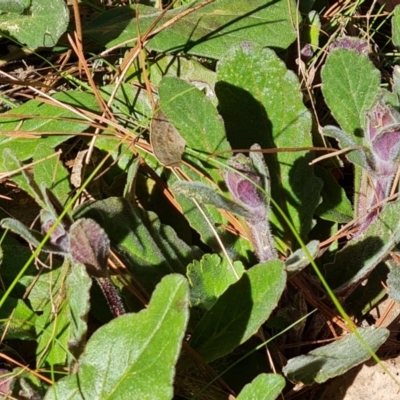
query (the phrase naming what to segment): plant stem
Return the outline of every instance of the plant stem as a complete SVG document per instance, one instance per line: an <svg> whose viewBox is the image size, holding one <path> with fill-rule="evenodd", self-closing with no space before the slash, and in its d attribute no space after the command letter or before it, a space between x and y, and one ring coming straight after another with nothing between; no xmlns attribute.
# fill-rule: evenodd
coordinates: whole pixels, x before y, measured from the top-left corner
<svg viewBox="0 0 400 400"><path fill-rule="evenodd" d="M120 297L115 287L111 282L109 278L99 277L95 278L101 289L106 299L113 317L115 318L121 315L126 314L126 311L124 307Z"/></svg>

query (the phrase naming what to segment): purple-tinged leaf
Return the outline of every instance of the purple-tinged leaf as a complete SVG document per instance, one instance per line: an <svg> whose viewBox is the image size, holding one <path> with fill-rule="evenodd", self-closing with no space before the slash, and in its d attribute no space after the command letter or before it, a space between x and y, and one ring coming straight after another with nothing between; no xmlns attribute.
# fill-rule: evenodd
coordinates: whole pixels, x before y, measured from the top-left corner
<svg viewBox="0 0 400 400"><path fill-rule="evenodd" d="M364 133L364 147L348 153L348 159L365 170L364 174L368 173L369 177L363 176L364 185L360 185L359 195L359 199L357 203L357 212L359 228L355 238L365 231L378 215L379 211L375 206L385 200L390 192L391 186L399 165L400 153L400 113L394 108L390 104L386 104L383 96L365 113L366 127ZM324 128L324 134L338 139L342 148L351 147L356 145L354 138L349 134L333 126L328 126Z"/></svg>
<svg viewBox="0 0 400 400"><path fill-rule="evenodd" d="M58 224L53 231L50 236L50 243L57 247L62 251L66 253L69 251L69 238L68 233L62 223L58 223ZM46 235L56 222L57 217L48 211L42 210L40 214L42 232Z"/></svg>
<svg viewBox="0 0 400 400"><path fill-rule="evenodd" d="M45 211L46 210L47 210L51 213L57 216L62 214L61 213L65 210L63 206L53 192L51 191L42 183L40 186L46 205ZM63 217L62 222L63 224L67 230L69 229L73 222L72 218L67 214Z"/></svg>
<svg viewBox="0 0 400 400"><path fill-rule="evenodd" d="M390 105L385 103L383 98L380 98L366 114L365 143L368 145L371 156L371 169L368 170L370 178L364 190L360 195L360 200L358 206L358 214L360 217L365 216L360 222L358 233L356 236L361 234L375 219L380 211L375 206L383 201L389 195L393 181L399 165L400 153L400 113ZM368 211L373 208L372 212Z"/></svg>
<svg viewBox="0 0 400 400"><path fill-rule="evenodd" d="M353 50L362 55L368 56L369 52L369 45L367 40L362 39L355 37L350 37L346 36L341 38L336 39L329 47L329 51L333 51L337 49L342 49Z"/></svg>
<svg viewBox="0 0 400 400"><path fill-rule="evenodd" d="M44 240L44 235L40 232L28 228L23 224L17 220L12 218L5 218L0 222L0 226L5 229L8 229L14 233L20 236L30 244L35 247L38 247L40 243ZM64 255L67 253L55 245L51 243L46 243L42 248L43 251L49 253Z"/></svg>
<svg viewBox="0 0 400 400"><path fill-rule="evenodd" d="M260 186L262 182L256 171L250 158L240 153L228 160L228 165L240 173L228 169L225 174L225 181L230 192L234 200L245 207L253 215L253 219L255 220L266 217L267 212L267 197L255 186Z"/></svg>
<svg viewBox="0 0 400 400"><path fill-rule="evenodd" d="M176 181L172 186L173 193L181 194L192 199L193 199L202 204L209 204L221 209L226 210L234 214L247 218L251 218L252 216L248 209L237 203L225 197L218 192L215 187L212 187L201 182Z"/></svg>
<svg viewBox="0 0 400 400"><path fill-rule="evenodd" d="M85 218L80 218L71 226L70 233L70 253L73 260L75 262L84 264L92 275L98 277L107 277L107 261L110 244L109 238L105 232L94 220Z"/></svg>
<svg viewBox="0 0 400 400"><path fill-rule="evenodd" d="M225 181L234 201L243 206L251 214L251 218L245 218L251 241L254 245L255 251L260 262L264 262L277 257L270 229L269 222L269 201L268 196L261 191L259 187L262 187L266 193L269 193L269 173L262 154L256 151L260 149L259 144L254 144L250 149L256 152L250 152L250 158L240 153L229 159L227 164L236 171L230 169L225 172Z"/></svg>
<svg viewBox="0 0 400 400"><path fill-rule="evenodd" d="M300 53L301 59L303 62L307 62L310 61L314 53L313 48L312 50L312 45L308 43L307 43L301 48Z"/></svg>
<svg viewBox="0 0 400 400"><path fill-rule="evenodd" d="M2 368L0 370L0 395L4 395L7 397L11 394L12 390L12 385L15 377L12 371Z"/></svg>
<svg viewBox="0 0 400 400"><path fill-rule="evenodd" d="M93 220L88 218L80 218L71 226L70 233L70 254L74 263L80 263L86 266L88 272L95 277L106 299L114 318L126 313L118 293L108 278L107 261L110 245L109 239L103 228Z"/></svg>
<svg viewBox="0 0 400 400"><path fill-rule="evenodd" d="M375 175L386 175L396 173L398 166L398 161L400 157L400 113L394 109L390 104L384 104L380 99L366 115L367 125L365 136L367 141L370 146L375 162Z"/></svg>

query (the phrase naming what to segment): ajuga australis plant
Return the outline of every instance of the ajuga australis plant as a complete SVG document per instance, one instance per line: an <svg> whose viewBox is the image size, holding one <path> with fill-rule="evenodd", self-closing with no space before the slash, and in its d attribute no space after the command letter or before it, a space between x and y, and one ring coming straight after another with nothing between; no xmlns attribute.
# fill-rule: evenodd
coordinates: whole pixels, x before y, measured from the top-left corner
<svg viewBox="0 0 400 400"><path fill-rule="evenodd" d="M360 187L358 195L358 206L356 211L358 217L358 229L357 236L364 232L375 219L379 212L378 205L388 196L399 165L400 155L400 113L391 105L386 103L384 97L380 96L373 106L366 112L365 117L366 122L364 133L364 141L362 147L357 144L351 135L333 126L327 126L323 129L325 134L337 138L341 143L342 147L353 147L357 149L351 152L348 157L350 161L363 169Z"/></svg>
<svg viewBox="0 0 400 400"><path fill-rule="evenodd" d="M247 210L250 216L245 219L245 223L248 229L249 235L255 249L256 254L260 262L263 262L277 257L277 255L270 230L269 219L269 201L268 196L270 192L269 187L269 173L262 154L257 150L261 150L259 144L254 144L251 148L250 156L248 157L240 153L228 160L228 165L233 168L225 171L225 181L229 191L234 200ZM264 189L264 192L259 189Z"/></svg>
<svg viewBox="0 0 400 400"><path fill-rule="evenodd" d="M42 249L45 252L57 254L69 257L74 264L83 264L91 276L95 278L105 296L114 317L118 316L125 313L123 305L116 290L109 279L107 266L107 262L110 246L110 241L105 231L98 223L91 219L87 218L81 218L74 221L67 216L57 223L58 215L62 207L54 195L47 188L42 188L42 193L47 209L42 209L40 214L41 218L41 227L42 233L29 229L17 220L10 218L3 219L0 224L3 228L7 228L18 234L36 248L43 241L46 234L50 232L49 244L45 244Z"/></svg>
<svg viewBox="0 0 400 400"><path fill-rule="evenodd" d="M277 253L274 245L269 223L269 201L270 185L269 173L262 154L260 153L261 147L257 144L251 145L249 157L239 153L229 159L227 163L228 167L224 174L224 179L227 187L232 197L232 200L226 198L211 188L211 187L200 182L192 182L180 181L175 183L172 188L177 193L183 194L204 204L210 204L216 207L224 209L242 217L245 226L257 257L260 262L264 262L277 257Z"/></svg>

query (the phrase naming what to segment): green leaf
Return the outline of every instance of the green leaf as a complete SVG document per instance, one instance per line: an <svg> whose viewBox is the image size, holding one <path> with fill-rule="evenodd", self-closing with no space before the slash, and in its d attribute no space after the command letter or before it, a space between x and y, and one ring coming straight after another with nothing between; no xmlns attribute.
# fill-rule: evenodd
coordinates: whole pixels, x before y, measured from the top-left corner
<svg viewBox="0 0 400 400"><path fill-rule="evenodd" d="M325 100L337 122L345 133L353 135L354 139L358 144L362 144L362 134L365 124L365 113L373 104L380 91L380 73L368 58L352 50L337 49L329 55L321 72L322 83L322 90Z"/></svg>
<svg viewBox="0 0 400 400"><path fill-rule="evenodd" d="M74 217L78 218L85 217L94 219L106 232L111 241L112 247L126 260L126 264L134 275L140 278L140 283L150 292L164 275L174 272L185 274L187 265L195 259L200 257L201 252L197 249L189 246L178 237L172 228L161 224L156 214L142 210L133 206L123 198L110 198L84 205Z"/></svg>
<svg viewBox="0 0 400 400"><path fill-rule="evenodd" d="M38 367L51 366L64 366L67 359L68 353L69 327L71 322L70 317L68 303L61 295L62 291L53 290L51 300L46 305L43 310L43 314L37 317L36 322L37 343L36 354ZM47 290L50 291L49 287Z"/></svg>
<svg viewBox="0 0 400 400"><path fill-rule="evenodd" d="M276 306L285 286L286 276L283 263L277 259L265 263L256 265L244 273L238 282L230 286L219 298L215 304L204 316L194 331L190 344L206 361L212 361L227 354L251 337L268 318L272 311Z"/></svg>
<svg viewBox="0 0 400 400"><path fill-rule="evenodd" d="M299 248L286 259L285 264L285 268L287 272L298 272L300 271L310 264L310 260L305 253L303 248ZM306 245L308 251L313 259L318 255L319 249L319 241L313 240Z"/></svg>
<svg viewBox="0 0 400 400"><path fill-rule="evenodd" d="M216 99L214 91L214 87L216 82L216 73L202 65L200 62L193 59L187 59L182 57L170 56L165 56L156 60L156 63L152 65L150 70L151 80L155 85L159 85L162 79L165 75L174 76L193 84L205 93L213 103Z"/></svg>
<svg viewBox="0 0 400 400"><path fill-rule="evenodd" d="M18 220L11 218L3 218L0 224L3 229L7 229L16 234L20 236L30 244L35 247L38 247L40 243L45 237L39 232L29 229L23 224Z"/></svg>
<svg viewBox="0 0 400 400"><path fill-rule="evenodd" d="M31 0L31 5L28 11L21 14L0 14L0 36L3 34L11 37L19 42L32 48L45 47L51 47L56 45L61 35L66 31L69 20L69 10L63 0ZM25 1L22 6L26 5Z"/></svg>
<svg viewBox="0 0 400 400"><path fill-rule="evenodd" d="M322 202L315 211L316 215L325 220L340 223L349 223L353 217L353 211L351 203L343 189L334 178L330 172L323 168L316 166L314 170L316 174L324 183L321 192L322 198Z"/></svg>
<svg viewBox="0 0 400 400"><path fill-rule="evenodd" d="M400 46L400 6L395 6L394 11L391 22L392 24L392 39L393 43L399 50Z"/></svg>
<svg viewBox="0 0 400 400"><path fill-rule="evenodd" d="M111 109L114 115L122 126L132 129L137 129L137 123L140 122L142 126L147 127L150 117L153 113L151 102L147 93L131 84L124 84L119 85L111 105ZM100 87L99 90L103 99L108 102L112 93L115 89L115 84ZM115 140L112 141L115 147ZM135 124L129 122L133 120Z"/></svg>
<svg viewBox="0 0 400 400"><path fill-rule="evenodd" d="M36 329L38 336L38 341L37 354L41 364L39 365L60 365L64 366L68 356L70 366L75 364L74 363L81 354L84 348L87 330L87 319L90 307L90 290L92 283L92 279L88 276L85 266L81 264L76 264L67 259L64 262L57 282L52 279L52 284L47 283L44 291L47 296L47 303L43 309L43 314L38 317L36 323ZM43 281L41 285L43 290Z"/></svg>
<svg viewBox="0 0 400 400"><path fill-rule="evenodd" d="M2 157L3 161L4 171L11 172L19 170L20 172L11 176L11 180L18 185L19 188L23 190L31 196L42 209L45 209L46 207L41 190L31 174L27 170L20 161L10 149L6 148L3 152Z"/></svg>
<svg viewBox="0 0 400 400"><path fill-rule="evenodd" d="M388 262L391 268L390 269L387 280L388 292L390 298L398 302L400 302L400 270L397 263L392 261Z"/></svg>
<svg viewBox="0 0 400 400"><path fill-rule="evenodd" d="M0 0L0 12L16 13L20 14L24 12L24 10L28 8L30 5L31 1L29 0Z"/></svg>
<svg viewBox="0 0 400 400"><path fill-rule="evenodd" d="M54 150L45 144L39 144L36 148L33 156L33 160L39 162L33 166L35 181L43 185L51 191L61 204L65 204L70 191L69 178L69 173L60 161L58 157L51 157L50 156L54 155ZM47 160L43 160L47 157L50 157Z"/></svg>
<svg viewBox="0 0 400 400"><path fill-rule="evenodd" d="M360 146L360 144L355 136L347 133L337 127L332 125L328 125L323 128L323 135L335 138L339 142L341 149L346 149L352 147ZM357 150L353 150L349 151L346 155L349 160L350 161L368 171L371 171L367 156L369 152L368 148L364 148Z"/></svg>
<svg viewBox="0 0 400 400"><path fill-rule="evenodd" d="M200 182L177 181L172 185L171 189L175 192L186 196L193 199L202 204L209 204L221 209L223 209L240 216L251 218L252 214L248 210L237 203L221 195L214 189L207 185Z"/></svg>
<svg viewBox="0 0 400 400"><path fill-rule="evenodd" d="M30 288L28 298L30 306L34 311L38 311L42 310L44 305L49 301L49 294L48 290L49 286L54 286L54 279L59 273L59 268L52 270L44 270L38 278L38 271L32 263L23 277L19 280L17 285L12 293L14 297L22 298L26 293L28 288ZM1 277L4 287L9 287L12 282L15 278L20 270L28 260L32 253L29 247L25 245L8 244L2 243L3 257L1 267ZM54 265L58 265L56 261ZM33 280L36 283L33 285Z"/></svg>
<svg viewBox="0 0 400 400"><path fill-rule="evenodd" d="M285 380L281 375L275 374L266 374L262 373L256 377L253 381L245 386L235 400L273 400L277 398L281 392L285 385Z"/></svg>
<svg viewBox="0 0 400 400"><path fill-rule="evenodd" d="M208 97L195 86L177 78L171 77L165 77L161 82L159 87L160 107L167 116L169 120L175 127L186 141L187 145L193 149L210 154L230 150L230 146L226 138L223 122L218 113L216 108Z"/></svg>
<svg viewBox="0 0 400 400"><path fill-rule="evenodd" d="M38 247L40 243L44 240L45 235L40 232L33 230L29 229L22 223L18 220L11 218L5 218L0 221L0 226L5 229L8 229L12 232L20 236L30 244L35 247ZM55 246L48 242L42 247L42 251L55 254L63 255L65 254L59 247Z"/></svg>
<svg viewBox="0 0 400 400"><path fill-rule="evenodd" d="M144 128L148 129L151 116L153 113L150 100L146 92L138 89L134 86L130 84L123 84L119 86L111 105L111 109L119 124L125 128L130 129L134 132L138 130L138 124L140 124L140 129ZM123 170L127 169L132 162L132 153L128 145L123 143L118 147L115 138L108 135L101 135L96 138L95 146L99 149L112 154L113 159L116 161L118 166ZM105 101L109 101L111 94L115 88L115 85L110 85L99 88L100 93ZM147 162L151 155L143 152L142 155Z"/></svg>
<svg viewBox="0 0 400 400"><path fill-rule="evenodd" d="M56 385L48 390L44 400L61 399L65 400L92 399L109 399L113 398L122 400L139 399L168 399L173 397L173 389L172 385L175 369L175 364L178 358L188 319L188 285L186 279L182 276L174 274L164 278L157 287L147 309L135 314L127 314L115 319L108 324L98 329L89 340L82 356L79 361L79 370L77 374L61 379Z"/></svg>
<svg viewBox="0 0 400 400"><path fill-rule="evenodd" d="M44 310L53 299L52 293L56 293L59 287L63 284L63 279L66 277L60 261L55 263L55 259L53 261L52 269L44 269L39 275L35 266L32 266L26 275L21 279L20 284L31 289L29 292L28 298L33 310L42 314ZM30 251L28 255L32 255Z"/></svg>
<svg viewBox="0 0 400 400"><path fill-rule="evenodd" d="M67 294L66 298L68 299L70 324L69 329L68 347L72 356L76 359L81 355L85 344L87 329L87 320L90 307L90 289L92 284L92 280L89 276L84 265L80 264L72 264L71 268L66 280Z"/></svg>
<svg viewBox="0 0 400 400"><path fill-rule="evenodd" d="M176 195L176 199L182 207L182 212L192 228L199 233L201 240L215 252L221 252L221 242L231 259L240 259L244 261L244 257L251 255L254 251L252 244L247 240L239 236L228 231L225 227L228 223L227 219L223 217L221 211L212 206L200 204L201 212L197 207L192 200L182 195ZM199 179L198 175L194 173L187 168L184 168L187 175L192 179Z"/></svg>
<svg viewBox="0 0 400 400"><path fill-rule="evenodd" d="M287 378L293 382L300 382L310 386L313 382L321 383L331 378L342 374L354 367L369 359L371 355L356 335L352 333L347 335L342 339L335 342L311 351L306 355L302 355L289 360L283 371ZM390 332L385 328L367 327L369 328L359 328L358 331L364 340L374 352L385 342L388 337Z"/></svg>
<svg viewBox="0 0 400 400"><path fill-rule="evenodd" d="M10 339L31 340L35 340L35 325L36 315L22 300L11 297L8 297L0 310L0 317L1 321L0 328L0 335L6 340ZM0 290L0 296L2 297L4 293Z"/></svg>
<svg viewBox="0 0 400 400"><path fill-rule="evenodd" d="M201 305L207 310L211 309L217 300L226 289L232 284L238 281L243 274L244 268L240 262L235 262L232 267L225 258L221 258L218 254L205 254L200 261L196 260L189 264L187 270L187 275L191 289L190 296L191 307Z"/></svg>
<svg viewBox="0 0 400 400"><path fill-rule="evenodd" d="M331 287L340 292L356 284L366 276L381 262L385 259L392 250L400 241L400 226L398 222L398 216L400 213L400 200L387 204L380 213L378 218L370 225L366 231L355 240L349 242L349 244L336 254L334 263L325 265L325 272L327 281Z"/></svg>
<svg viewBox="0 0 400 400"><path fill-rule="evenodd" d="M37 292L44 296L43 302L47 302L42 308L43 314L36 319L36 330L38 337L37 355L38 359L38 365L45 365L49 366L60 365L64 366L68 356L70 365L81 355L85 343L87 328L87 318L90 306L90 296L89 292L93 281L88 275L85 267L81 264L74 264L67 258L62 266L57 270L49 272L40 276L34 288L36 292L30 293L30 299L38 301Z"/></svg>
<svg viewBox="0 0 400 400"><path fill-rule="evenodd" d="M281 49L287 48L296 38L296 28L293 22L300 20L296 13L296 4L291 1L266 2L262 0L248 0L244 2L233 2L229 0L217 0L174 22L169 28L158 33L149 43L146 47L161 52L183 52L211 58L218 58L232 45L246 41L252 41L262 46L269 46ZM84 35L106 47L112 47L136 37L138 32L144 32L160 17L160 12L153 8L141 5L136 5L132 7L119 7L102 14L90 22L84 29ZM155 27L159 27L186 10L197 6L203 2L199 0L167 12ZM135 25L139 19L140 29Z"/></svg>
<svg viewBox="0 0 400 400"><path fill-rule="evenodd" d="M2 154L4 149L9 148L21 162L26 160L32 157L39 143L53 148L65 141L73 135L80 133L88 128L88 124L79 121L85 121L76 114L58 106L43 103L37 100L30 100L23 105L16 108L9 112L0 115L0 153ZM82 92L69 91L56 94L53 98L63 103L89 110L93 112L100 111L93 95ZM19 133L42 132L47 135L43 137L31 138L19 138L14 135L13 131L18 131ZM65 134L50 135L54 132Z"/></svg>
<svg viewBox="0 0 400 400"><path fill-rule="evenodd" d="M248 148L256 142L263 148L288 148L313 146L311 138L311 117L302 100L302 95L297 77L290 71L272 50L249 44L248 42L231 48L218 64L216 92L219 102L219 108L224 120L228 139L234 149ZM306 237L312 226L312 217L319 200L321 182L314 177L313 170L308 164L312 157L312 153L298 152L281 152L276 155L266 157L271 179L271 194L286 214L302 237ZM285 226L273 206L271 222L277 226ZM286 242L290 242L292 233L285 231Z"/></svg>
<svg viewBox="0 0 400 400"><path fill-rule="evenodd" d="M226 138L223 122L210 99L194 86L177 78L165 77L162 81L159 88L160 100L160 106L170 121L186 141L188 147L206 154L212 154L224 151L222 157L230 157L230 146ZM218 234L222 242L232 257L237 258L238 254L245 255L247 249L251 248L250 244L220 228L228 223L218 210L213 207L201 204L202 212L189 200L179 194L176 198L192 228L199 232L203 241L215 251L221 251L221 246L215 235ZM212 168L210 164L204 163L195 157L186 154L183 156L213 180L217 184L222 181L222 174L220 169ZM201 176L183 165L184 172L194 181L201 181ZM168 182L171 186L175 179L170 176Z"/></svg>
<svg viewBox="0 0 400 400"><path fill-rule="evenodd" d="M305 41L311 45L312 50L317 50L319 43L319 38L321 30L321 23L319 15L317 11L313 10L308 13L307 18L307 22L304 26L304 33L301 35L306 39Z"/></svg>

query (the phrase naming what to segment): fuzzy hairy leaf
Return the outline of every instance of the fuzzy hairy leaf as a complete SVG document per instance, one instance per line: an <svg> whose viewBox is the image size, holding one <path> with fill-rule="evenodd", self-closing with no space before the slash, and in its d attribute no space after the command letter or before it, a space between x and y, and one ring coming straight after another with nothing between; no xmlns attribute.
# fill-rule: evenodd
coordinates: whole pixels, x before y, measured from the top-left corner
<svg viewBox="0 0 400 400"><path fill-rule="evenodd" d="M55 154L53 149L45 144L39 144L36 148L33 157L34 161L39 162L33 167L35 180L52 192L60 204L65 204L70 191L69 178L69 173L58 157L50 157ZM44 159L49 156L50 158Z"/></svg>
<svg viewBox="0 0 400 400"><path fill-rule="evenodd" d="M195 11L184 18L176 21L167 29L160 32L147 44L148 48L162 52L183 52L213 58L218 58L232 45L246 41L252 41L262 46L270 46L283 49L288 47L296 38L296 31L292 21L300 20L296 15L296 7L293 1L266 2L262 0L248 0L244 2L233 2L229 0L216 0L210 4ZM160 12L154 8L136 4L134 7L119 7L103 13L86 26L85 35L106 47L111 47L135 37L138 31L137 20L140 26L139 31L144 32L160 16ZM201 4L202 0L196 0L188 4L166 12L156 26L160 26L188 9L193 8Z"/></svg>
<svg viewBox="0 0 400 400"><path fill-rule="evenodd" d="M285 262L285 267L287 272L296 272L300 271L311 263L309 259L301 247L288 257ZM317 256L319 249L319 241L313 240L306 245L308 251L313 259Z"/></svg>
<svg viewBox="0 0 400 400"><path fill-rule="evenodd" d="M281 392L285 385L285 381L283 377L277 374L263 374L265 373L259 375L250 383L244 386L244 387L237 397L236 400L273 400L277 398Z"/></svg>
<svg viewBox="0 0 400 400"><path fill-rule="evenodd" d="M323 127L323 135L335 138L339 143L342 150L352 147L358 147L362 145L351 135L347 133L335 126L330 125ZM368 158L369 153L368 149L364 148L358 149L353 149L346 154L347 158L353 163L359 166L368 171L371 171L370 161Z"/></svg>
<svg viewBox="0 0 400 400"><path fill-rule="evenodd" d="M69 12L63 0L31 0L29 11L19 14L10 13L0 14L0 35L9 36L21 43L33 48L44 47L51 47L55 45L62 34L66 31L69 20ZM26 0L21 6L25 9L27 5Z"/></svg>
<svg viewBox="0 0 400 400"><path fill-rule="evenodd" d="M380 90L380 73L366 56L360 54L353 50L338 49L334 51L329 55L321 72L322 82L323 82L322 91L326 101L333 115L343 131L353 136L355 143L362 144L362 132L365 126L365 113L373 104Z"/></svg>
<svg viewBox="0 0 400 400"><path fill-rule="evenodd" d="M313 382L321 383L331 378L342 374L354 367L369 359L371 355L354 333L346 335L343 339L311 351L306 355L302 355L289 360L287 364L283 369L284 374L293 382L300 382L310 386ZM385 328L367 327L369 328L359 328L358 332L374 352L385 342L388 337L390 332Z"/></svg>
<svg viewBox="0 0 400 400"><path fill-rule="evenodd" d="M0 222L0 226L5 229L8 229L14 233L20 236L30 244L37 248L46 236L41 233L37 231L28 229L26 226L17 220L12 218L5 218ZM43 247L42 250L46 252L62 255L67 254L60 248L50 243L46 243Z"/></svg>
<svg viewBox="0 0 400 400"><path fill-rule="evenodd" d="M179 238L171 227L160 224L158 217L153 213L144 211L131 205L128 201L122 198L111 197L107 199L85 204L74 217L78 218L90 218L99 223L110 238L113 249L119 253L132 273L136 276L140 276L141 284L149 291L153 290L162 277L173 272L185 274L187 265L195 259L200 258L201 252L194 247L189 246Z"/></svg>
<svg viewBox="0 0 400 400"><path fill-rule="evenodd" d="M16 13L20 14L26 9L30 6L31 1L29 0L0 0L0 11L5 12L12 13Z"/></svg>
<svg viewBox="0 0 400 400"><path fill-rule="evenodd" d="M391 21L392 23L392 40L394 45L399 49L400 47L400 7L395 7L393 16Z"/></svg>
<svg viewBox="0 0 400 400"><path fill-rule="evenodd" d="M49 389L44 400L61 399L65 400L102 399L113 398L123 400L156 398L161 399L172 398L173 394L172 386L175 369L175 364L178 358L188 319L188 285L186 280L182 275L173 274L164 278L156 288L147 309L135 314L127 314L116 319L96 331L89 340L83 354L79 360L79 371L75 374L62 379Z"/></svg>
<svg viewBox="0 0 400 400"><path fill-rule="evenodd" d="M399 268L397 263L395 262L390 262L391 269L388 275L387 281L388 291L390 298L398 302L400 302L400 268Z"/></svg>
<svg viewBox="0 0 400 400"><path fill-rule="evenodd" d="M38 100L30 100L24 104L6 113L0 114L0 150L1 154L5 149L10 149L20 162L24 161L32 157L35 152L36 147L40 144L45 144L50 147L53 148L67 140L72 134L76 134L83 131L88 128L88 124L76 114L59 106L46 104ZM76 107L80 107L95 112L100 110L94 96L85 92L73 91L59 92L53 96L56 100ZM40 132L47 136L41 137L37 135L32 137L16 137L15 130L21 133ZM54 135L49 134L56 132L60 134ZM28 115L33 118L27 118ZM1 165L4 163L0 160Z"/></svg>
<svg viewBox="0 0 400 400"><path fill-rule="evenodd" d="M70 273L69 273L66 281L69 317L71 322L69 327L68 348L73 358L69 359L71 365L82 353L85 343L88 326L87 325L87 320L90 308L90 289L92 285L92 280L89 276L84 265L80 264L72 264Z"/></svg>
<svg viewBox="0 0 400 400"><path fill-rule="evenodd" d="M200 182L177 181L172 186L172 190L175 192L188 197L194 199L202 204L209 204L219 208L224 209L237 215L247 218L253 217L250 211L239 204L225 197L216 191L216 189Z"/></svg>
<svg viewBox="0 0 400 400"><path fill-rule="evenodd" d="M259 143L262 148L292 148L294 144L299 147L312 147L311 132L311 117L303 102L302 95L297 77L290 71L273 51L248 43L243 43L229 49L217 65L217 76L216 93L219 100L219 108L224 120L228 139L234 149L248 148L255 143ZM271 195L284 210L301 236L306 237L313 224L312 219L314 211L319 202L321 183L313 174L313 170L308 164L313 154L305 152L280 152L275 155L266 157L267 164L271 178ZM271 222L284 230L286 229L277 212L271 209ZM284 234L286 243L294 242L291 232L287 230Z"/></svg>
<svg viewBox="0 0 400 400"><path fill-rule="evenodd" d="M225 259L216 254L205 254L200 261L196 260L189 264L187 270L187 275L191 289L190 292L191 306L201 306L208 310L214 305L217 300L226 289L240 278L244 272L244 266L239 262L235 262L232 267Z"/></svg>
<svg viewBox="0 0 400 400"><path fill-rule="evenodd" d="M268 318L278 302L286 283L286 276L283 263L277 259L257 265L244 273L239 281L233 284L222 294L214 305L204 316L195 329L190 344L206 361L212 361L227 354L251 337Z"/></svg>
<svg viewBox="0 0 400 400"><path fill-rule="evenodd" d="M400 226L398 222L398 216L400 213L400 200L387 204L380 213L376 220L372 223L364 233L356 239L349 242L347 246L340 250L336 255L334 263L325 265L326 278L330 286L334 289L340 292L356 284L366 276L381 262L385 259L392 250L400 241Z"/></svg>
<svg viewBox="0 0 400 400"><path fill-rule="evenodd" d="M107 269L107 262L110 246L110 241L107 235L100 225L91 219L81 218L74 222L70 229L70 253L74 262L84 264L93 276L103 277L108 276Z"/></svg>
<svg viewBox="0 0 400 400"><path fill-rule="evenodd" d="M230 152L230 146L226 138L224 126L223 122L211 100L201 91L195 86L177 78L168 76L163 78L159 87L160 103L160 107L167 116L169 120L175 127L186 141L188 147L209 154L214 154L219 152ZM225 153L226 157L230 153Z"/></svg>
<svg viewBox="0 0 400 400"><path fill-rule="evenodd" d="M37 316L27 304L23 301L9 296L5 301L0 310L0 334L7 340L11 339L28 340L35 340L35 321ZM2 297L4 293L0 290L0 296Z"/></svg>

